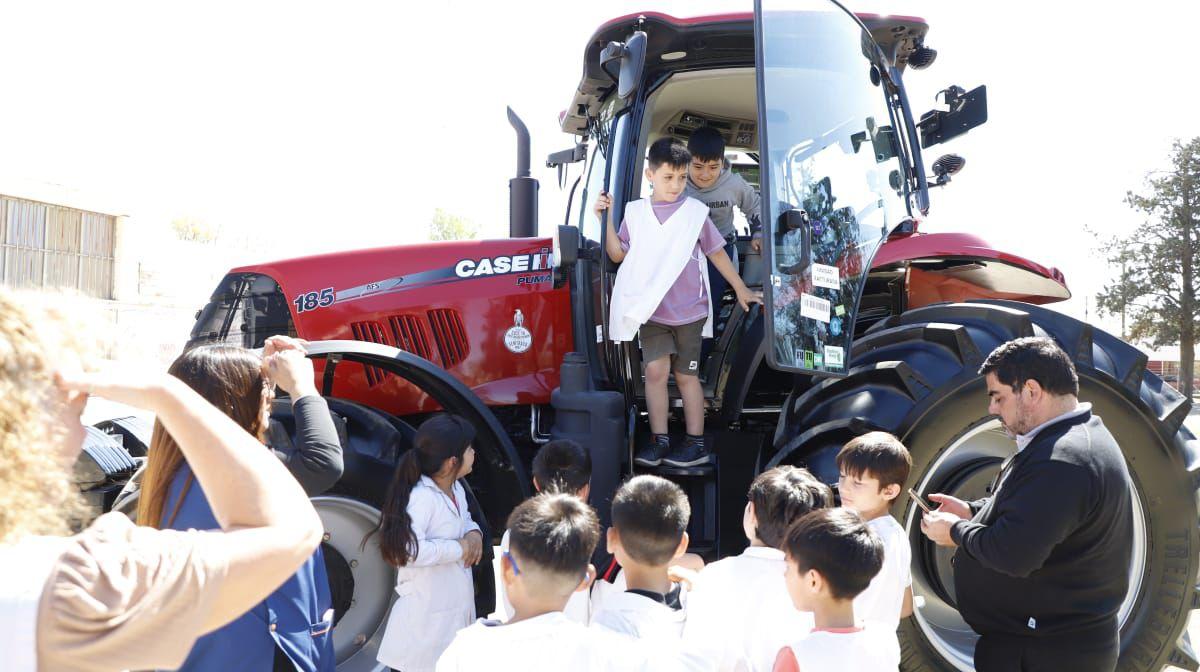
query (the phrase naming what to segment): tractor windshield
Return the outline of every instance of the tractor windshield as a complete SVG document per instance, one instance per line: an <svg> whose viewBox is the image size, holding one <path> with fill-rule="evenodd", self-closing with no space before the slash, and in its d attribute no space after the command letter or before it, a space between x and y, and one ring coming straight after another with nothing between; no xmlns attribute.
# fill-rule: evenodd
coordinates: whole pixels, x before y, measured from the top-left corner
<svg viewBox="0 0 1200 672"><path fill-rule="evenodd" d="M770 279L764 285L770 343L769 363L777 369L838 375L846 371L859 297L874 254L890 230L908 216L898 144L884 90L871 82L872 62L864 53L874 53L874 43L852 16L825 0L761 0L756 12L756 28L762 145L762 200L766 259L770 259Z"/></svg>

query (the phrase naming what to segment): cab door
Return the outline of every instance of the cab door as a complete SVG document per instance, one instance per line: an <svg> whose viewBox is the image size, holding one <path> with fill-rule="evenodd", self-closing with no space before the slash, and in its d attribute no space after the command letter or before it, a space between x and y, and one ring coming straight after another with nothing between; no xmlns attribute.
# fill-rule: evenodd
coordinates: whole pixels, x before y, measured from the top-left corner
<svg viewBox="0 0 1200 672"><path fill-rule="evenodd" d="M870 35L850 13L828 0L755 0L755 37L765 254L769 276L764 283L768 364L780 370L834 376L845 375L862 288L874 255L891 230L910 214L906 199L894 186L900 164L885 90L872 83L870 73L878 52Z"/></svg>

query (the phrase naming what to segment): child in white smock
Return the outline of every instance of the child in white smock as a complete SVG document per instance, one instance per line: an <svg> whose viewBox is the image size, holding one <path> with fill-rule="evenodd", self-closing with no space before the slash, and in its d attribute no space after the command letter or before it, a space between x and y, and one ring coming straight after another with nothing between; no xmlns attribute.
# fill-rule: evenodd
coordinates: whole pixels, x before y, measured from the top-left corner
<svg viewBox="0 0 1200 672"><path fill-rule="evenodd" d="M380 550L385 560L397 568L396 600L392 608L377 657L378 662L403 672L432 672L439 657L453 639L457 631L475 621L474 593L471 568L482 556L482 536L479 526L471 520L464 488L457 480L470 473L474 459L474 429L465 419L445 413L426 420L417 431L411 449L402 456L384 502L378 532Z"/></svg>

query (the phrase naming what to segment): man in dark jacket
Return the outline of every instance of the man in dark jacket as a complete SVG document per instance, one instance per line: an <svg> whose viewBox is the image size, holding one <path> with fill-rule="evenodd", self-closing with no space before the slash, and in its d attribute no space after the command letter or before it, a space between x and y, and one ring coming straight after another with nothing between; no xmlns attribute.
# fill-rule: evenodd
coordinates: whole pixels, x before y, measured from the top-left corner
<svg viewBox="0 0 1200 672"><path fill-rule="evenodd" d="M923 518L922 531L938 545L958 547L953 559L956 598L961 615L980 636L974 656L978 672L1033 670L1115 670L1119 651L1117 611L1127 592L1132 538L1131 482L1120 447L1089 404L1078 402L1078 378L1069 357L1049 338L1016 338L993 351L979 370L986 378L990 413L997 415L1017 444L1017 453L1005 460L987 498L968 503L946 495L930 495L941 507Z"/></svg>

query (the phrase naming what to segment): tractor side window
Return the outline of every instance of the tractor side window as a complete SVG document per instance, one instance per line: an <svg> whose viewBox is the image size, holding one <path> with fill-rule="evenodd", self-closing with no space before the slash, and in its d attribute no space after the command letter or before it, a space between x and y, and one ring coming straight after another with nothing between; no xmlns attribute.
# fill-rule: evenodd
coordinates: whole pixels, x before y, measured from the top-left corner
<svg viewBox="0 0 1200 672"><path fill-rule="evenodd" d="M603 191L607 160L606 154L607 148L600 150L597 142L597 151L594 151L584 190L580 202L580 208L578 226L584 238L594 241L601 242L601 223L593 211L593 204L596 198Z"/></svg>
<svg viewBox="0 0 1200 672"><path fill-rule="evenodd" d="M620 102L615 96L600 110L598 118L591 123L590 131L595 147L580 203L578 226L584 238L603 243L603 233L600 220L593 211L594 200L604 191L613 191L613 185L605 185L608 175L611 156L615 148L619 154L620 142L629 117L617 108ZM621 204L614 204L610 217L618 216L621 211ZM613 142L614 136L619 141ZM614 125L614 118L618 119Z"/></svg>
<svg viewBox="0 0 1200 672"><path fill-rule="evenodd" d="M278 284L268 276L257 274L230 274L223 279L207 304L199 313L187 347L203 344L224 343L250 348L262 348L268 336L277 335L296 336L296 330L290 314L288 302Z"/></svg>

